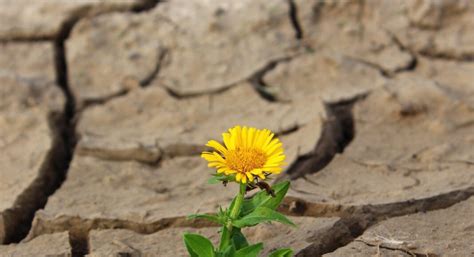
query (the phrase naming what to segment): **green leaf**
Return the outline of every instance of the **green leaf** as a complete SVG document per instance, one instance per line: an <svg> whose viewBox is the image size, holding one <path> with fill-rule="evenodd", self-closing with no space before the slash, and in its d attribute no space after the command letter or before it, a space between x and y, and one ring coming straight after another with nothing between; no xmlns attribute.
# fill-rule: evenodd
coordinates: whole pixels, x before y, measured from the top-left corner
<svg viewBox="0 0 474 257"><path fill-rule="evenodd" d="M253 212L232 222L233 226L240 228L249 226L253 226L259 223L264 222L273 221L277 221L281 223L295 226L296 225L292 222L282 214L269 208L265 207L257 207Z"/></svg>
<svg viewBox="0 0 474 257"><path fill-rule="evenodd" d="M189 243L188 243L186 238L185 235L183 235L183 239L187 250L190 255L190 257L199 257L197 253L195 252L194 252Z"/></svg>
<svg viewBox="0 0 474 257"><path fill-rule="evenodd" d="M236 250L246 247L249 245L245 237L239 228L234 228L232 231L232 239L231 239Z"/></svg>
<svg viewBox="0 0 474 257"><path fill-rule="evenodd" d="M217 184L217 183L226 181L230 182L235 180L235 175L226 175L222 173L218 174L212 174L212 176L209 180L208 178L208 184Z"/></svg>
<svg viewBox="0 0 474 257"><path fill-rule="evenodd" d="M190 257L200 257L189 247L188 243L187 245L185 241L185 245L189 254L190 254Z"/></svg>
<svg viewBox="0 0 474 257"><path fill-rule="evenodd" d="M223 210L221 206L219 206L218 215L216 216L222 217L226 216L226 214L227 212Z"/></svg>
<svg viewBox="0 0 474 257"><path fill-rule="evenodd" d="M186 217L189 219L197 219L195 218L205 219L223 225L225 221L224 220L223 218L216 215L206 214L193 214Z"/></svg>
<svg viewBox="0 0 474 257"><path fill-rule="evenodd" d="M213 176L209 179L208 179L207 183L210 184L217 184L217 183L221 182L220 178L215 176Z"/></svg>
<svg viewBox="0 0 474 257"><path fill-rule="evenodd" d="M263 244L261 243L259 243L254 245L248 246L239 250L235 253L234 257L257 257L259 253L263 248Z"/></svg>
<svg viewBox="0 0 474 257"><path fill-rule="evenodd" d="M196 234L185 233L183 237L187 249L191 256L192 257L215 257L214 248L211 242L206 238L200 235Z"/></svg>
<svg viewBox="0 0 474 257"><path fill-rule="evenodd" d="M219 245L219 250L221 251L227 249L227 248L231 243L229 241L230 237L227 235L230 233L226 226L223 226L220 233L221 233L221 237Z"/></svg>
<svg viewBox="0 0 474 257"><path fill-rule="evenodd" d="M235 251L236 253L235 247L233 245L229 245L224 251L222 254L223 257L234 257L235 255Z"/></svg>
<svg viewBox="0 0 474 257"><path fill-rule="evenodd" d="M261 191L255 194L252 198L244 200L242 207L241 216L244 216L250 213L258 207L266 207L275 210L279 205L288 191L291 182L286 181L277 184L272 187L275 193L275 197L273 197L265 191Z"/></svg>
<svg viewBox="0 0 474 257"><path fill-rule="evenodd" d="M233 198L230 204L228 209L227 210L227 215L230 215L230 210L232 210L235 204L235 203L237 196Z"/></svg>
<svg viewBox="0 0 474 257"><path fill-rule="evenodd" d="M293 256L293 252L292 249L286 248L282 249L279 249L275 251L274 251L267 257L291 257Z"/></svg>

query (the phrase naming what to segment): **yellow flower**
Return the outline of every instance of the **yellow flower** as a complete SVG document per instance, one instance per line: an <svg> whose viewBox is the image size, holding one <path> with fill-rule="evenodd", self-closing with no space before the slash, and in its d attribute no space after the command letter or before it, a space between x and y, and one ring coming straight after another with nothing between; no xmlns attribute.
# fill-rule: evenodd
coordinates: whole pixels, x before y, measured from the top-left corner
<svg viewBox="0 0 474 257"><path fill-rule="evenodd" d="M235 178L237 182L246 183L248 181L252 182L257 177L263 179L270 174L277 174L281 172L284 164L285 156L283 152L282 144L279 139L275 138L273 133L267 129L260 130L252 127L247 127L235 126L228 131L222 134L224 145L214 140L210 140L206 145L217 150L213 152L203 152L201 157L209 162L208 166L216 168L218 174L223 173L227 175L235 174Z"/></svg>

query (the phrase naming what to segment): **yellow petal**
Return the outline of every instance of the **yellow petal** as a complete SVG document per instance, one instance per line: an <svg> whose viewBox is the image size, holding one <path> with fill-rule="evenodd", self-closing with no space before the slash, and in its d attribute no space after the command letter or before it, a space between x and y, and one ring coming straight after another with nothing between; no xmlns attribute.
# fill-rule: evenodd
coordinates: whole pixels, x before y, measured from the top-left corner
<svg viewBox="0 0 474 257"><path fill-rule="evenodd" d="M220 159L219 159L212 154L202 154L201 157L210 162L215 161L220 161Z"/></svg>
<svg viewBox="0 0 474 257"><path fill-rule="evenodd" d="M268 156L270 157L284 155L283 148L284 147L281 147L275 151L270 155Z"/></svg>
<svg viewBox="0 0 474 257"><path fill-rule="evenodd" d="M201 157L204 158L206 158L206 156L211 155L213 154L210 152L203 152L202 154L201 152Z"/></svg>
<svg viewBox="0 0 474 257"><path fill-rule="evenodd" d="M263 144L262 145L262 149L265 149L270 142L271 142L274 135L274 134L269 131L269 132Z"/></svg>
<svg viewBox="0 0 474 257"><path fill-rule="evenodd" d="M285 160L286 156L282 155L278 156L273 156L267 159L266 164L271 164L280 163L284 161Z"/></svg>
<svg viewBox="0 0 474 257"><path fill-rule="evenodd" d="M206 145L215 149L221 153L225 155L228 152L226 148L218 142L214 140L210 140Z"/></svg>
<svg viewBox="0 0 474 257"><path fill-rule="evenodd" d="M213 156L215 157L217 161L224 162L225 164L225 161L221 155L216 152L213 152Z"/></svg>
<svg viewBox="0 0 474 257"><path fill-rule="evenodd" d="M245 174L250 182L252 182L254 178L252 174L250 172L246 172Z"/></svg>
<svg viewBox="0 0 474 257"><path fill-rule="evenodd" d="M254 170L250 171L250 173L257 175L261 174L263 172L262 169L252 169Z"/></svg>
<svg viewBox="0 0 474 257"><path fill-rule="evenodd" d="M217 168L224 167L225 165L225 164L218 162L209 162L208 165L208 167L213 167Z"/></svg>
<svg viewBox="0 0 474 257"><path fill-rule="evenodd" d="M227 169L225 172L225 175L228 175L237 173L237 171L231 169Z"/></svg>
<svg viewBox="0 0 474 257"><path fill-rule="evenodd" d="M255 134L254 143L253 141L253 146L257 148L261 148L262 140L264 134L262 130L256 130Z"/></svg>
<svg viewBox="0 0 474 257"><path fill-rule="evenodd" d="M248 129L247 144L248 147L253 147L254 145L254 140L255 136L256 128L255 128L252 127Z"/></svg>
<svg viewBox="0 0 474 257"><path fill-rule="evenodd" d="M239 182L241 181L242 177L243 177L241 173L237 173L235 179L236 177L236 181Z"/></svg>
<svg viewBox="0 0 474 257"><path fill-rule="evenodd" d="M241 143L244 148L247 147L248 130L248 129L249 128L244 126L242 129L241 138Z"/></svg>
<svg viewBox="0 0 474 257"><path fill-rule="evenodd" d="M222 168L218 168L217 171L217 173L225 173L227 170L227 168L223 167Z"/></svg>
<svg viewBox="0 0 474 257"><path fill-rule="evenodd" d="M282 143L278 141L275 143L272 142L268 147L267 145L267 147L264 151L266 152L267 156L270 156L280 148L282 147Z"/></svg>
<svg viewBox="0 0 474 257"><path fill-rule="evenodd" d="M264 167L263 170L267 172L274 173L280 173L282 169L281 167Z"/></svg>
<svg viewBox="0 0 474 257"><path fill-rule="evenodd" d="M241 128L240 126L236 126L230 130L231 135L231 139L233 142L235 147L243 145L241 143Z"/></svg>
<svg viewBox="0 0 474 257"><path fill-rule="evenodd" d="M235 149L235 145L234 141L233 141L230 133L223 133L222 135L224 143L227 149L231 150Z"/></svg>
<svg viewBox="0 0 474 257"><path fill-rule="evenodd" d="M262 148L266 153L267 151L267 150L271 148L277 144L278 144L279 140L277 139L272 139L271 141Z"/></svg>

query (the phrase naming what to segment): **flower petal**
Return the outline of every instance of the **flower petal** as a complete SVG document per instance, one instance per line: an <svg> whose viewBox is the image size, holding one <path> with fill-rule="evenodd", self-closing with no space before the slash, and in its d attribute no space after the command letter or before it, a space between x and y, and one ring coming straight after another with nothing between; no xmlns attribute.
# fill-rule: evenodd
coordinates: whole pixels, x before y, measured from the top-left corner
<svg viewBox="0 0 474 257"><path fill-rule="evenodd" d="M235 149L235 142L232 138L231 134L229 133L224 133L222 134L223 140L225 145L228 150L232 150Z"/></svg>
<svg viewBox="0 0 474 257"><path fill-rule="evenodd" d="M256 132L256 128L251 127L251 128L248 129L247 141L247 145L248 147L252 147L253 149L254 145L254 141Z"/></svg>
<svg viewBox="0 0 474 257"><path fill-rule="evenodd" d="M242 177L243 177L241 173L237 173L235 179L236 177L236 181L239 182L241 181Z"/></svg>
<svg viewBox="0 0 474 257"><path fill-rule="evenodd" d="M241 182L245 184L246 182L247 184L247 177L244 175L242 175L241 180Z"/></svg>
<svg viewBox="0 0 474 257"><path fill-rule="evenodd" d="M218 142L214 140L211 140L205 145L211 147L215 149L221 153L221 154L225 155L228 151L223 145Z"/></svg>
<svg viewBox="0 0 474 257"><path fill-rule="evenodd" d="M252 174L250 172L246 172L245 174L250 182L252 182L254 178Z"/></svg>
<svg viewBox="0 0 474 257"><path fill-rule="evenodd" d="M262 173L263 172L262 169L254 169L249 172L255 175L258 175Z"/></svg>

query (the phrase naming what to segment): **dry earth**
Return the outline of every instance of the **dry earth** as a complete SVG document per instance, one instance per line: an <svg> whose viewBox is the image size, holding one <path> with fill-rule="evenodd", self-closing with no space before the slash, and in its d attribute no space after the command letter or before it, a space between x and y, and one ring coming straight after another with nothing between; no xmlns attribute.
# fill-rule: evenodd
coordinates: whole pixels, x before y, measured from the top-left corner
<svg viewBox="0 0 474 257"><path fill-rule="evenodd" d="M297 256L474 256L474 19L474 2L467 0L360 1L338 0L221 0L85 0L77 1L55 0L33 1L0 0L0 256L187 256L180 237L184 231L199 232L217 240L216 228L207 223L186 220L185 215L196 212L212 212L231 198L236 188L205 184L210 171L199 155L208 139L217 137L227 128L237 124L269 128L277 133L285 145L289 166L277 180L291 179L292 186L281 207L299 226L295 229L276 224L267 224L245 230L251 241L266 241L263 257L277 247L292 247Z"/></svg>

